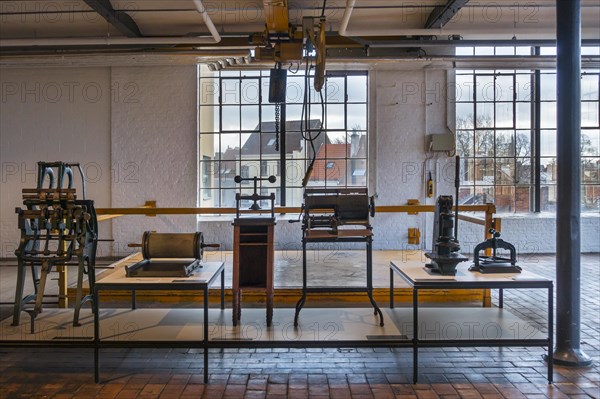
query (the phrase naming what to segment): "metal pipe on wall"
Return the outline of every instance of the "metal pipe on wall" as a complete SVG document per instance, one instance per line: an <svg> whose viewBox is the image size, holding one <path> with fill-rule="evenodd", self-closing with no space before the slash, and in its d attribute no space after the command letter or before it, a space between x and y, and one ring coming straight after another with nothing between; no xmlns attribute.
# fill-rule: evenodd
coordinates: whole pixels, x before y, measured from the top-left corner
<svg viewBox="0 0 600 399"><path fill-rule="evenodd" d="M581 295L580 262L581 164L580 166L581 119L581 0L557 0L557 143L557 174L556 249L556 345L554 355L554 363L567 366L586 366L591 364L591 358L582 351L580 345L580 299Z"/></svg>

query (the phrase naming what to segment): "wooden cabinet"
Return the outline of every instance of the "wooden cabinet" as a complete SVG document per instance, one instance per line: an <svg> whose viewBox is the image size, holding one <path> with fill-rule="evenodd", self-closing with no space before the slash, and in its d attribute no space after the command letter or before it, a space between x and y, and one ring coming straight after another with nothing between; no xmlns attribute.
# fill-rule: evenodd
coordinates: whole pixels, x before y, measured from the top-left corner
<svg viewBox="0 0 600 399"><path fill-rule="evenodd" d="M264 291L266 295L266 316L267 326L271 325L273 313L274 277L274 234L275 218L236 218L233 223L234 229L234 244L232 286L233 299L232 314L233 325L235 326L239 323L241 316L241 308L242 290Z"/></svg>

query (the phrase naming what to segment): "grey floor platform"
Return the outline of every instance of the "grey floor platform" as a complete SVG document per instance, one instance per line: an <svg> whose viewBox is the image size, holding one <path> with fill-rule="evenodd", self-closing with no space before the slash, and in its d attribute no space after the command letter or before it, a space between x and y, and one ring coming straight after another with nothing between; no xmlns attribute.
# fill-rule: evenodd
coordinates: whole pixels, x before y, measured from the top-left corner
<svg viewBox="0 0 600 399"><path fill-rule="evenodd" d="M209 314L210 341L233 341L242 344L246 342L264 342L277 343L284 347L291 343L352 342L408 341L413 337L412 308L383 309L385 326L380 328L371 308L308 308L303 310L297 330L293 325L294 309L275 309L272 327L267 328L264 309L243 309L241 325L234 327L231 322L231 310L210 309ZM522 339L545 339L544 335L532 323L518 317L507 310L495 308L446 308L423 308L419 309L421 339L440 340L499 339L507 340ZM101 309L101 339L107 341L118 341L122 343L140 341L187 342L200 341L202 337L202 309ZM15 341L21 341L33 343L47 341L62 342L69 341L81 343L93 340L93 317L88 309L82 311L81 327L72 327L72 310L48 309L38 316L35 322L35 333L31 335L29 318L24 316L19 327L11 326L11 317L0 322L0 344Z"/></svg>

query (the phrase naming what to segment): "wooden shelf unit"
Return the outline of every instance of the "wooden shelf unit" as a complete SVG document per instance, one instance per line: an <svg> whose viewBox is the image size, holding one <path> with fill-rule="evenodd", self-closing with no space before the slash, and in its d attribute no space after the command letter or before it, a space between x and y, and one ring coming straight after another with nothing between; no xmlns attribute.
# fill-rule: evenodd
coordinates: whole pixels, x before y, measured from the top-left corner
<svg viewBox="0 0 600 399"><path fill-rule="evenodd" d="M242 290L247 289L254 291L264 291L266 295L266 316L267 326L271 325L273 314L274 276L274 234L275 218L236 218L233 223L234 229L234 243L232 285L232 293L233 297L232 304L232 318L234 327L239 323L241 316L241 308Z"/></svg>

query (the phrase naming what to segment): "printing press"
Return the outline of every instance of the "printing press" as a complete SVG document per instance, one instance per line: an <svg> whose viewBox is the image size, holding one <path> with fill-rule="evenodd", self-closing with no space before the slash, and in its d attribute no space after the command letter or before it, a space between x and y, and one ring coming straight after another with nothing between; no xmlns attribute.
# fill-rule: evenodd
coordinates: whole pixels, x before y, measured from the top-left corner
<svg viewBox="0 0 600 399"><path fill-rule="evenodd" d="M501 233L493 229L490 229L491 238L477 245L474 250L474 264L468 269L471 271L478 271L482 273L521 273L522 268L517 265L516 252L516 248L512 244L500 239ZM510 258L507 258L499 255L497 251L499 249L509 250ZM491 249L492 253L490 256L480 255L481 251L487 250Z"/></svg>
<svg viewBox="0 0 600 399"><path fill-rule="evenodd" d="M296 305L294 321L294 327L298 326L299 314L305 303L307 292L367 292L370 301L374 309L374 315L379 315L379 322L380 326L384 325L382 313L372 295L372 249L373 233L369 218L374 216L375 211L374 198L368 196L367 188L306 188L304 195L302 226L302 254L303 280L302 295ZM327 242L362 242L366 244L366 272L367 276L366 287L307 287L307 243L325 243Z"/></svg>
<svg viewBox="0 0 600 399"><path fill-rule="evenodd" d="M127 277L188 277L193 274L196 269L202 267L201 260L202 262L204 247L218 248L220 244L205 244L202 232L190 233L159 233L146 231L143 236L142 245L141 243L143 260L133 265L125 267Z"/></svg>

